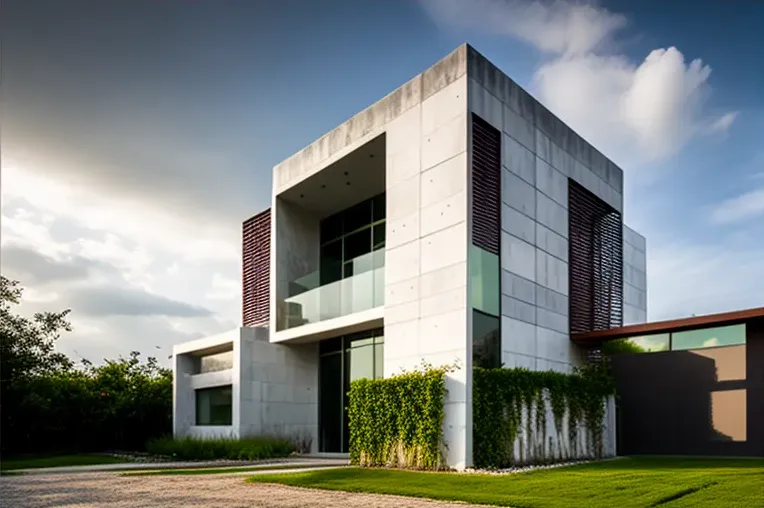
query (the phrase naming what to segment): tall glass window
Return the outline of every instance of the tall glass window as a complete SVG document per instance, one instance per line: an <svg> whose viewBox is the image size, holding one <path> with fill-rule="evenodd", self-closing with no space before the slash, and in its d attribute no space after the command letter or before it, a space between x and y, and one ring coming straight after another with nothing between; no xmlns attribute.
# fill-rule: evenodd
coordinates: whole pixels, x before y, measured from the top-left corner
<svg viewBox="0 0 764 508"><path fill-rule="evenodd" d="M472 319L473 365L485 368L497 368L501 366L500 302L500 273L498 256L471 244L469 256L470 262L471 302L473 310Z"/></svg>
<svg viewBox="0 0 764 508"><path fill-rule="evenodd" d="M673 350L682 350L746 344L746 327L744 323L738 325L690 330L679 332L675 332L671 334L671 345Z"/></svg>
<svg viewBox="0 0 764 508"><path fill-rule="evenodd" d="M347 413L346 409L349 403L347 394L352 381L363 378L374 379L383 377L384 349L384 340L382 328L322 341L319 345L319 383L320 387L319 396L319 449L323 452L347 452L349 445L349 434Z"/></svg>
<svg viewBox="0 0 764 508"><path fill-rule="evenodd" d="M196 390L196 425L201 426L227 426L232 424L232 386L226 386Z"/></svg>

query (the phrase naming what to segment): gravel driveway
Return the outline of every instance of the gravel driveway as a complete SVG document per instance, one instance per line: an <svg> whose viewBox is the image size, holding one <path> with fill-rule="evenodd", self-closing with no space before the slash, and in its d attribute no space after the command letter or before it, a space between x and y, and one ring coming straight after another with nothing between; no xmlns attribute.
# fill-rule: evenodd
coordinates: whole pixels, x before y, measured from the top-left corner
<svg viewBox="0 0 764 508"><path fill-rule="evenodd" d="M263 484L248 484L244 482L245 474L224 475L124 477L114 473L78 473L64 474L10 476L0 477L0 506L4 508L45 508L49 507L90 508L110 507L129 508L203 507L230 508L261 507L321 507L332 508L353 507L376 508L464 508L469 505L436 502L404 497L324 491Z"/></svg>

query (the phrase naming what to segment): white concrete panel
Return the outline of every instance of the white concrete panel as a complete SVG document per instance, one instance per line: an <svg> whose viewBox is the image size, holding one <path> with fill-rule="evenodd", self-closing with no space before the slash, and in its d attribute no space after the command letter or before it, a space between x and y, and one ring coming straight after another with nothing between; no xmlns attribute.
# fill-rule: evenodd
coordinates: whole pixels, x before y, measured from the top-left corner
<svg viewBox="0 0 764 508"><path fill-rule="evenodd" d="M531 304L535 304L536 284L531 280L529 280L502 269L501 274L501 289L502 293L512 297L526 302Z"/></svg>
<svg viewBox="0 0 764 508"><path fill-rule="evenodd" d="M412 301L397 305L386 305L385 308L384 319L385 327L399 323L419 319L419 301Z"/></svg>
<svg viewBox="0 0 764 508"><path fill-rule="evenodd" d="M417 276L394 283L386 283L385 290L385 305L388 306L397 305L408 302L419 300L419 277Z"/></svg>
<svg viewBox="0 0 764 508"><path fill-rule="evenodd" d="M623 322L624 326L632 324L638 324L645 323L647 318L646 311L637 307L628 304L624 304L624 311Z"/></svg>
<svg viewBox="0 0 764 508"><path fill-rule="evenodd" d="M501 311L502 315L532 324L535 324L536 320L536 310L534 305L502 294L501 299Z"/></svg>
<svg viewBox="0 0 764 508"><path fill-rule="evenodd" d="M385 281L386 285L392 284L418 276L420 272L420 248L419 241L415 241L393 249L386 249L385 276Z"/></svg>
<svg viewBox="0 0 764 508"><path fill-rule="evenodd" d="M536 192L535 198L536 200L536 220L543 225L555 232L566 238L568 237L568 213L566 209L552 200L541 192Z"/></svg>
<svg viewBox="0 0 764 508"><path fill-rule="evenodd" d="M449 465L457 470L461 470L468 466L467 461L467 450L472 447L470 442L468 445L467 438L468 429L466 424L468 417L467 412L467 404L463 402L458 402L454 403L446 403L444 409L443 434L445 442L449 444L446 451L446 460Z"/></svg>
<svg viewBox="0 0 764 508"><path fill-rule="evenodd" d="M393 219L386 223L386 249L392 249L418 239L420 235L420 215L418 211L400 218Z"/></svg>
<svg viewBox="0 0 764 508"><path fill-rule="evenodd" d="M467 214L467 196L466 192L461 192L447 198L422 208L420 226L421 236L425 236L441 230L455 225L466 220Z"/></svg>
<svg viewBox="0 0 764 508"><path fill-rule="evenodd" d="M565 176L570 176L573 170L576 160L562 148L554 142L551 142L551 160L546 161Z"/></svg>
<svg viewBox="0 0 764 508"><path fill-rule="evenodd" d="M408 216L419 211L420 203L420 175L418 173L413 177L391 186L387 186L386 197L386 210L387 220L391 221L399 218Z"/></svg>
<svg viewBox="0 0 764 508"><path fill-rule="evenodd" d="M645 252L646 250L646 242L645 237L641 235L637 232L624 224L623 229L623 233L624 241L630 245L634 246L638 250Z"/></svg>
<svg viewBox="0 0 764 508"><path fill-rule="evenodd" d="M467 257L467 248L468 244L466 223L464 222L437 232L421 239L421 274L447 267L459 262L466 261Z"/></svg>
<svg viewBox="0 0 764 508"><path fill-rule="evenodd" d="M493 95L474 79L469 79L469 110L501 132L502 129L502 104L500 100Z"/></svg>
<svg viewBox="0 0 764 508"><path fill-rule="evenodd" d="M566 209L568 206L568 178L548 164L539 158L536 158L536 185L537 189Z"/></svg>
<svg viewBox="0 0 764 508"><path fill-rule="evenodd" d="M536 305L547 310L563 315L568 315L569 298L565 295L552 290L543 286L537 285L536 290Z"/></svg>
<svg viewBox="0 0 764 508"><path fill-rule="evenodd" d="M536 356L541 359L556 361L557 362L570 363L570 340L568 335L554 330L542 327L537 327L536 334Z"/></svg>
<svg viewBox="0 0 764 508"><path fill-rule="evenodd" d="M420 298L424 299L456 288L463 287L467 285L468 272L466 260L443 268L422 274L420 278Z"/></svg>
<svg viewBox="0 0 764 508"><path fill-rule="evenodd" d="M436 131L446 125L455 118L466 113L467 103L467 77L465 75L451 83L422 102L421 108L422 120L422 135L426 136Z"/></svg>
<svg viewBox="0 0 764 508"><path fill-rule="evenodd" d="M501 232L501 253L500 260L501 268L527 279L531 280L535 280L536 274L536 258L535 249L533 245L506 233Z"/></svg>
<svg viewBox="0 0 764 508"><path fill-rule="evenodd" d="M558 234L546 227L538 223L535 223L535 243L537 247L554 256L566 262L568 261L568 239Z"/></svg>
<svg viewBox="0 0 764 508"><path fill-rule="evenodd" d="M504 316L502 316L501 323L502 347L502 351L523 354L529 356L535 356L536 352L536 326L522 321Z"/></svg>
<svg viewBox="0 0 764 508"><path fill-rule="evenodd" d="M388 367L388 360L411 357L419 357L419 319L388 325L386 323L384 328L385 338L384 354L385 360L385 374L393 372Z"/></svg>
<svg viewBox="0 0 764 508"><path fill-rule="evenodd" d="M547 359L537 358L536 370L540 372L557 372L567 374L571 374L573 371L573 367L571 364L562 362L546 360Z"/></svg>
<svg viewBox="0 0 764 508"><path fill-rule="evenodd" d="M536 224L533 219L525 215L503 203L501 204L501 226L503 230L531 244L536 241Z"/></svg>
<svg viewBox="0 0 764 508"><path fill-rule="evenodd" d="M638 308L642 309L646 308L646 293L628 284L624 284L624 303L634 306Z"/></svg>
<svg viewBox="0 0 764 508"><path fill-rule="evenodd" d="M521 368L533 371L535 371L537 360L535 356L530 356L512 352L504 351L502 354L502 367L510 369L517 368Z"/></svg>
<svg viewBox="0 0 764 508"><path fill-rule="evenodd" d="M427 355L444 351L465 350L467 342L467 314L464 308L458 310L421 318L419 321L420 355Z"/></svg>
<svg viewBox="0 0 764 508"><path fill-rule="evenodd" d="M536 192L534 187L506 169L501 172L501 197L503 202L515 209L532 218L536 218Z"/></svg>
<svg viewBox="0 0 764 508"><path fill-rule="evenodd" d="M419 148L419 140L421 137L421 126L422 114L421 103L407 110L387 124L385 130L385 135L386 151L388 155L393 154L397 154L408 150L412 147Z"/></svg>
<svg viewBox="0 0 764 508"><path fill-rule="evenodd" d="M531 151L527 149L517 141L505 134L502 138L502 165L507 168L510 172L520 177L531 185L535 184L536 175L535 162L535 157Z"/></svg>
<svg viewBox="0 0 764 508"><path fill-rule="evenodd" d="M408 180L413 177L419 175L420 171L420 146L418 142L413 142L395 154L388 153L386 159L386 186L389 187Z"/></svg>
<svg viewBox="0 0 764 508"><path fill-rule="evenodd" d="M466 151L454 157L447 160L436 166L426 170L421 175L421 206L424 207L435 204L457 194L465 192L467 187L467 160Z"/></svg>
<svg viewBox="0 0 764 508"><path fill-rule="evenodd" d="M546 328L566 334L569 333L569 321L567 316L555 313L537 306L536 311L536 322L538 326Z"/></svg>
<svg viewBox="0 0 764 508"><path fill-rule="evenodd" d="M506 105L504 107L503 128L504 132L524 146L533 153L535 151L536 143L535 134L536 130L531 122L525 119Z"/></svg>
<svg viewBox="0 0 764 508"><path fill-rule="evenodd" d="M435 166L466 151L467 135L467 118L465 109L465 114L455 118L436 130L422 138L422 170L426 170Z"/></svg>
<svg viewBox="0 0 764 508"><path fill-rule="evenodd" d="M539 249L536 249L536 271L535 282L542 286L546 287L564 295L568 295L568 264L560 259L554 257Z"/></svg>
<svg viewBox="0 0 764 508"><path fill-rule="evenodd" d="M466 312L468 307L467 296L467 287L464 286L440 293L434 295L426 298L422 298L419 303L419 314L421 318L424 318L448 312L460 310Z"/></svg>
<svg viewBox="0 0 764 508"><path fill-rule="evenodd" d="M543 160L551 164L551 140L543 132L536 128L535 143L535 154Z"/></svg>

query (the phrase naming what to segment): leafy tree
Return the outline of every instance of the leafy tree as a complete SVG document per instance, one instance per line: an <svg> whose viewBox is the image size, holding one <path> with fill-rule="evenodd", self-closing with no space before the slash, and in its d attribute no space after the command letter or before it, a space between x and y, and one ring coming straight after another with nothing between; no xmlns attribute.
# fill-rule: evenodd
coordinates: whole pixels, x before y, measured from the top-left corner
<svg viewBox="0 0 764 508"><path fill-rule="evenodd" d="M647 351L644 348L624 338L625 339L617 339L609 341L603 343L602 348L603 355L610 356L617 354L634 353L642 353Z"/></svg>

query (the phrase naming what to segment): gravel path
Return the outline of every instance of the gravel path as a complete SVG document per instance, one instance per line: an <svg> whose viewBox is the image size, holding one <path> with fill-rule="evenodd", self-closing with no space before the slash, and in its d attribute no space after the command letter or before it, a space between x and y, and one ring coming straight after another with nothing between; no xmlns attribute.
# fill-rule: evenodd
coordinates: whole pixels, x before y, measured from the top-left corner
<svg viewBox="0 0 764 508"><path fill-rule="evenodd" d="M326 508L360 507L369 508L463 508L470 505L437 502L405 497L325 491L260 484L247 484L240 475L126 477L113 473L79 473L73 474L5 476L0 478L0 508L46 508L51 507L74 508L92 508L109 507L128 508L209 507L224 508L274 507L299 508L309 507Z"/></svg>

